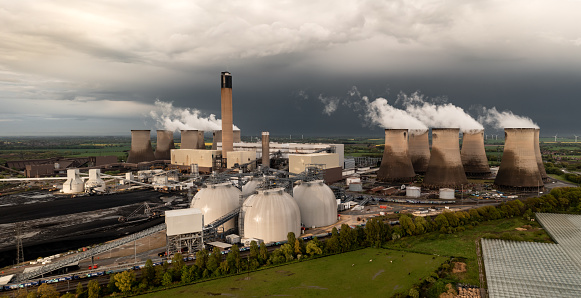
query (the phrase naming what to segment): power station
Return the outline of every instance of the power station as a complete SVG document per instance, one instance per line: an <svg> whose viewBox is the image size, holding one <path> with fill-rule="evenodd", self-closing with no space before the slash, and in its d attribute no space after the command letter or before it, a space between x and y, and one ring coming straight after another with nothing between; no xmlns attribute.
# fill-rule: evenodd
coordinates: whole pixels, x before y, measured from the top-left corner
<svg viewBox="0 0 581 298"><path fill-rule="evenodd" d="M443 188L445 187L458 188L468 183L462 162L459 147L459 128L432 128L432 147L429 164L424 179L423 186L430 188Z"/></svg>
<svg viewBox="0 0 581 298"><path fill-rule="evenodd" d="M408 129L385 129L385 147L382 162L377 174L378 179L382 181L411 181L415 176L414 168L411 161L408 151Z"/></svg>

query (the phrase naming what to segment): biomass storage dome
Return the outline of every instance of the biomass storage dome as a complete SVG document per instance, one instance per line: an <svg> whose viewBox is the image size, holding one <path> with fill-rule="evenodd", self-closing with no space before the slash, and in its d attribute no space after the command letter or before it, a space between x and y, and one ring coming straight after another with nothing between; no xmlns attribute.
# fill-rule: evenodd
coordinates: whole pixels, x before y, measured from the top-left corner
<svg viewBox="0 0 581 298"><path fill-rule="evenodd" d="M242 186L242 194L243 196L247 196L253 194L256 190L260 184L263 180L264 179L260 178L252 177L246 184Z"/></svg>
<svg viewBox="0 0 581 298"><path fill-rule="evenodd" d="M318 227L327 226L336 223L337 219L337 201L330 187L324 184L322 180L315 180L317 181L302 182L293 189L293 195L299 207L301 216L301 221L305 227Z"/></svg>
<svg viewBox="0 0 581 298"><path fill-rule="evenodd" d="M256 238L261 239L266 243L286 240L288 232L293 232L298 236L301 230L300 221L301 219L299 207L293 198L281 188L274 188L276 189L258 190L257 194L251 195L246 201L243 206L244 214L244 238Z"/></svg>
<svg viewBox="0 0 581 298"><path fill-rule="evenodd" d="M204 225L208 225L215 220L231 212L240 206L240 199L241 191L229 183L222 183L218 184L211 184L204 188L203 188L195 195L190 208L196 208L201 210L204 217ZM235 227L235 220L233 219L224 224L224 225L217 228L221 232L223 227L225 231Z"/></svg>

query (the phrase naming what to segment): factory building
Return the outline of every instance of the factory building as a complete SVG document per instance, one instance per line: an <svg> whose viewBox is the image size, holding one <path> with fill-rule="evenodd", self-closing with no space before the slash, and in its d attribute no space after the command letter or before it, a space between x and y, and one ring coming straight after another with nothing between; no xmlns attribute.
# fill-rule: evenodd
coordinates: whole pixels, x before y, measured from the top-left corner
<svg viewBox="0 0 581 298"><path fill-rule="evenodd" d="M233 151L229 153L229 157L230 156L227 160L227 168L232 168L237 164L239 165L251 163L251 162L256 160L256 152L252 151ZM251 164L250 164L248 168L249 170L253 170L255 165Z"/></svg>
<svg viewBox="0 0 581 298"><path fill-rule="evenodd" d="M424 174L427 170L430 158L429 137L428 131L415 131L411 130L409 135L408 146L408 151L414 170L416 174Z"/></svg>
<svg viewBox="0 0 581 298"><path fill-rule="evenodd" d="M430 160L423 184L427 188L442 188L446 187L455 188L460 188L462 184L467 184L467 180L462 163L459 147L459 128L434 128L432 131L432 148Z"/></svg>
<svg viewBox="0 0 581 298"><path fill-rule="evenodd" d="M299 206L293 197L285 192L283 188L277 188L273 189L266 189L258 190L258 193L250 196L244 203L243 207L244 227L244 237L260 239L266 243L286 240L288 232L292 232L296 235L300 235L301 229L301 216Z"/></svg>
<svg viewBox="0 0 581 298"><path fill-rule="evenodd" d="M408 182L413 180L415 176L414 170L408 151L408 129L385 129L385 145L384 152L381 164L377 174L378 179L382 181L393 182Z"/></svg>
<svg viewBox="0 0 581 298"><path fill-rule="evenodd" d="M131 130L132 139L131 143L131 147L127 161L127 163L137 163L151 161L155 160L155 157L151 143L150 130Z"/></svg>
<svg viewBox="0 0 581 298"><path fill-rule="evenodd" d="M298 174L303 172L311 165L317 165L322 167L324 171L324 181L327 183L333 183L342 179L342 168L340 163L338 154L332 153L312 153L308 154L289 154L289 173Z"/></svg>
<svg viewBox="0 0 581 298"><path fill-rule="evenodd" d="M171 149L171 165L184 166L188 168L193 164L197 164L200 172L209 173L216 169L220 168L221 162L221 157L222 153L221 150L213 150L191 149Z"/></svg>
<svg viewBox="0 0 581 298"><path fill-rule="evenodd" d="M462 142L461 157L464 170L467 176L474 177L478 177L487 176L491 174L484 146L484 131L479 131L477 132L464 132Z"/></svg>
<svg viewBox="0 0 581 298"><path fill-rule="evenodd" d="M536 129L532 128L505 128L505 143L504 150L500 166L495 180L494 185L502 189L535 190L540 188L544 188L544 184L542 180L537 161L537 157L535 153L535 137Z"/></svg>
<svg viewBox="0 0 581 298"><path fill-rule="evenodd" d="M302 224L306 227L311 228L327 226L331 225L337 222L337 202L334 194L330 187L325 184L320 180L315 181L301 182L293 188L293 196L296 201L300 211Z"/></svg>
<svg viewBox="0 0 581 298"><path fill-rule="evenodd" d="M231 212L240 206L240 199L241 191L229 183L220 183L218 184L208 184L197 193L194 197L191 204L191 208L200 209L204 217L204 223L205 225L209 224L223 216ZM218 228L219 232L227 231L236 227L235 223L235 219L231 219Z"/></svg>
<svg viewBox="0 0 581 298"><path fill-rule="evenodd" d="M154 154L156 160L170 160L170 156L171 154L170 150L175 148L173 137L173 132L168 130L157 130L157 144L156 149Z"/></svg>

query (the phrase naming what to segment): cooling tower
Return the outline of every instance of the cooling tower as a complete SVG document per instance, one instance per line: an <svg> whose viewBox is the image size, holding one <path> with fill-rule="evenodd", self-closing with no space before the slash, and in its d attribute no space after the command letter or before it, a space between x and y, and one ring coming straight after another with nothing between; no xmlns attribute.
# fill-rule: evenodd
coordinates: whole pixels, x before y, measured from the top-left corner
<svg viewBox="0 0 581 298"><path fill-rule="evenodd" d="M196 130L181 130L181 142L180 149L198 149L198 131Z"/></svg>
<svg viewBox="0 0 581 298"><path fill-rule="evenodd" d="M262 132L262 166L269 169L270 165L269 146L269 132Z"/></svg>
<svg viewBox="0 0 581 298"><path fill-rule="evenodd" d="M233 151L233 117L232 94L232 75L228 72L221 72L221 106L222 128L222 153L223 157L227 159L228 152Z"/></svg>
<svg viewBox="0 0 581 298"><path fill-rule="evenodd" d="M424 174L427 170L430 158L429 140L428 131L424 131L426 132L418 134L410 133L409 136L408 147L408 151L415 173L420 174Z"/></svg>
<svg viewBox="0 0 581 298"><path fill-rule="evenodd" d="M535 141L534 139L535 153L536 159L539 169L540 174L543 181L545 181L545 182L549 180L548 178L549 178L546 172L543 161L542 160L542 155L540 151L540 141L539 139L540 129L535 129Z"/></svg>
<svg viewBox="0 0 581 298"><path fill-rule="evenodd" d="M408 153L408 129L385 129L385 147L383 157L377 176L379 180L392 182L399 181L412 181L415 176L415 172Z"/></svg>
<svg viewBox="0 0 581 298"><path fill-rule="evenodd" d="M132 140L131 147L127 161L127 163L136 163L155 160L155 157L151 143L150 130L132 130Z"/></svg>
<svg viewBox="0 0 581 298"><path fill-rule="evenodd" d="M461 157L465 173L468 176L474 177L490 175L491 171L489 166L484 147L484 135L482 130L478 132L472 133L464 132L463 136L461 153Z"/></svg>
<svg viewBox="0 0 581 298"><path fill-rule="evenodd" d="M505 128L505 141L504 150L500 166L494 184L498 187L504 189L519 189L521 190L536 189L544 186L539 169L535 152L535 128Z"/></svg>
<svg viewBox="0 0 581 298"><path fill-rule="evenodd" d="M171 149L175 149L173 137L173 131L163 130L157 130L157 145L155 153L155 160L171 160Z"/></svg>
<svg viewBox="0 0 581 298"><path fill-rule="evenodd" d="M434 128L432 131L432 148L430 160L428 166L424 180L423 185L429 188L460 188L462 184L467 184L467 178L462 163L459 146L459 128Z"/></svg>
<svg viewBox="0 0 581 298"><path fill-rule="evenodd" d="M198 130L197 133L197 148L195 149L206 149L205 145L204 136L204 131Z"/></svg>
<svg viewBox="0 0 581 298"><path fill-rule="evenodd" d="M221 143L222 141L222 131L220 130L217 130L213 131L213 137L212 150L217 150L217 143ZM241 141L241 131L239 130L233 130L233 143L240 143Z"/></svg>

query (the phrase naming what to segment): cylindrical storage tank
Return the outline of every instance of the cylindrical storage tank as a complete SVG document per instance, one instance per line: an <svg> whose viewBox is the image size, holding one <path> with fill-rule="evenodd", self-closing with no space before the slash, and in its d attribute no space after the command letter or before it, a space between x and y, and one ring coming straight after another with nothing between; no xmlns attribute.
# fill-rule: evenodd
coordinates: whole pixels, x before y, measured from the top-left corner
<svg viewBox="0 0 581 298"><path fill-rule="evenodd" d="M240 199L241 191L229 183L222 183L218 184L211 184L206 187L201 189L194 197L192 201L191 208L196 208L201 210L204 217L204 225L208 225L215 220L229 213L240 206ZM235 220L233 219L218 228L221 233L223 227L225 232L235 227Z"/></svg>
<svg viewBox="0 0 581 298"><path fill-rule="evenodd" d="M299 208L295 200L281 188L258 190L258 193L250 196L243 205L244 215L244 237L261 239L266 243L286 240L289 232L293 232L296 235L300 235L301 227L300 223L301 217Z"/></svg>
<svg viewBox="0 0 581 298"><path fill-rule="evenodd" d="M262 166L269 169L270 165L269 144L269 132L262 132Z"/></svg>
<svg viewBox="0 0 581 298"><path fill-rule="evenodd" d="M181 142L180 149L198 149L198 131L196 130L181 130Z"/></svg>
<svg viewBox="0 0 581 298"><path fill-rule="evenodd" d="M222 131L220 130L214 130L213 133L213 137L212 150L217 150L217 143L221 142L222 140Z"/></svg>
<svg viewBox="0 0 581 298"><path fill-rule="evenodd" d="M535 128L505 128L505 143L501 163L494 183L497 187L507 189L534 190L545 187L540 174L535 151Z"/></svg>
<svg viewBox="0 0 581 298"><path fill-rule="evenodd" d="M474 177L490 175L491 171L489 166L484 147L484 135L483 131L479 131L475 132L464 132L462 141L461 158L466 175Z"/></svg>
<svg viewBox="0 0 581 298"><path fill-rule="evenodd" d="M432 148L430 160L423 184L426 188L459 187L463 184L467 184L467 180L462 163L459 146L459 128L434 128L432 131Z"/></svg>
<svg viewBox="0 0 581 298"><path fill-rule="evenodd" d="M535 141L534 139L535 153L536 159L539 169L540 174L543 181L545 182L549 180L549 177L546 172L543 161L542 160L542 155L540 149L540 129L535 129Z"/></svg>
<svg viewBox="0 0 581 298"><path fill-rule="evenodd" d="M66 194L75 193L80 193L84 191L84 183L82 179L80 178L79 169L67 169L67 179L63 185L63 193L68 193Z"/></svg>
<svg viewBox="0 0 581 298"><path fill-rule="evenodd" d="M446 188L441 188L439 191L439 198L441 199L450 200L454 200L455 198L454 193L454 189Z"/></svg>
<svg viewBox="0 0 581 298"><path fill-rule="evenodd" d="M150 130L131 130L132 137L131 148L128 156L127 163L136 163L155 160L155 157L151 143Z"/></svg>
<svg viewBox="0 0 581 298"><path fill-rule="evenodd" d="M325 184L322 180L315 180L317 181L303 182L293 188L293 196L299 206L302 224L306 227L321 227L330 225L336 223L337 219L337 204L335 196L330 187Z"/></svg>
<svg viewBox="0 0 581 298"><path fill-rule="evenodd" d="M406 189L406 197L419 198L421 195L421 189L420 187L408 186Z"/></svg>
<svg viewBox="0 0 581 298"><path fill-rule="evenodd" d="M173 131L165 130L157 130L157 144L155 152L155 160L171 160L171 149L175 149L173 137Z"/></svg>
<svg viewBox="0 0 581 298"><path fill-rule="evenodd" d="M93 189L97 191L103 192L106 190L106 186L105 182L101 178L101 174L100 169L89 169L89 178L86 182L85 184L85 188L86 190L91 189Z"/></svg>
<svg viewBox="0 0 581 298"><path fill-rule="evenodd" d="M253 194L259 186L263 179L259 178L252 177L246 184L242 186L242 194L243 196L247 196Z"/></svg>
<svg viewBox="0 0 581 298"><path fill-rule="evenodd" d="M415 131L417 130L410 130L408 145L409 150L408 150L410 157L415 173L420 174L424 174L426 173L430 158L429 139L428 130Z"/></svg>
<svg viewBox="0 0 581 298"><path fill-rule="evenodd" d="M197 133L198 134L197 139L198 144L197 145L197 149L206 149L205 144L204 135L204 131L198 130Z"/></svg>
<svg viewBox="0 0 581 298"><path fill-rule="evenodd" d="M378 180L391 182L398 181L412 181L415 176L415 172L408 153L408 133L407 129L385 129L385 147L382 161L379 169L377 173Z"/></svg>

